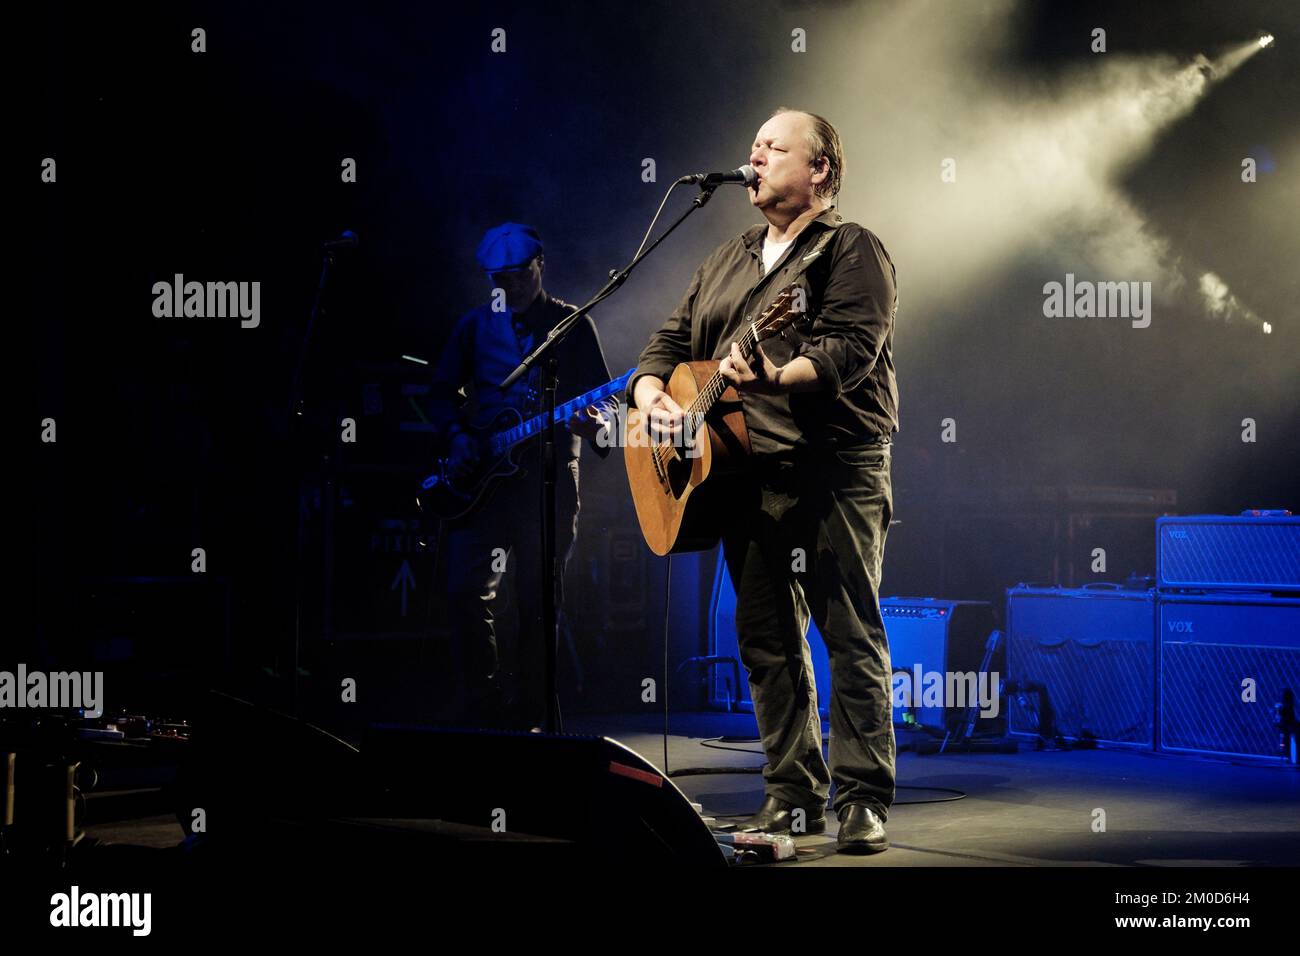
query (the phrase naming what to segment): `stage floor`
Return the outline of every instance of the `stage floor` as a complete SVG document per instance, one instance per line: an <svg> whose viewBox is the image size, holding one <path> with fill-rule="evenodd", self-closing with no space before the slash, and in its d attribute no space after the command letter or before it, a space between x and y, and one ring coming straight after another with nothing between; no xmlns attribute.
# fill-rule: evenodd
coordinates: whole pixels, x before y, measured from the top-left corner
<svg viewBox="0 0 1300 956"><path fill-rule="evenodd" d="M839 855L834 848L836 821L828 812L828 832L798 838L799 858L780 866L890 866L895 867L1060 866L1300 866L1300 773L1286 769L1118 750L1034 751L1024 744L1019 754L956 754L923 757L906 750L907 737L899 736L898 794L887 825L892 849L873 856ZM752 716L691 713L671 716L666 765L670 774L688 768L756 768L763 764L756 741L725 744L737 750L711 749L700 742L713 737L753 738L757 731ZM99 813L96 808L127 803L108 792L88 798L86 834L112 843L161 848L178 845L184 836L174 817L154 805L147 814ZM762 780L758 773L673 776L674 782L710 816L736 821L755 811L762 799ZM566 720L567 733L607 735L634 749L658 767L664 767L662 715L577 715ZM1105 813L1105 832L1093 832L1098 809ZM967 794L953 801L950 793L923 788L946 788Z"/></svg>
<svg viewBox="0 0 1300 956"><path fill-rule="evenodd" d="M846 856L834 852L835 818L829 813L826 834L798 838L799 860L780 865L948 867L987 866L1294 866L1300 864L1300 773L1280 767L1245 766L1222 761L1113 750L1034 751L1024 744L1019 754L955 754L922 757L905 750L898 755L896 801L886 824L892 848L873 856ZM719 736L754 737L758 731L751 715L688 714L670 717L667 769L762 766L762 755L709 749L700 740ZM754 813L763 797L759 774L676 776L673 781L708 814L720 817ZM570 718L565 729L573 733L600 733L614 737L662 768L664 760L661 716ZM943 803L912 803L951 797L948 793L913 788L940 787L964 791L966 798ZM1105 832L1093 832L1094 811L1105 810ZM758 750L757 741L726 746Z"/></svg>

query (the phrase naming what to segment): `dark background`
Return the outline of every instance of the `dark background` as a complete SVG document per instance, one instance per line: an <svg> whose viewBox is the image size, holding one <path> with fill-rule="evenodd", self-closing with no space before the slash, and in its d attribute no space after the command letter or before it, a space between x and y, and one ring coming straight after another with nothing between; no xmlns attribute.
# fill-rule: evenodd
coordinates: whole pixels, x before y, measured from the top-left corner
<svg viewBox="0 0 1300 956"><path fill-rule="evenodd" d="M38 36L41 127L23 155L58 159L58 184L40 186L32 282L42 303L28 351L37 370L36 413L58 420L58 444L39 446L34 476L35 660L72 660L87 647L128 666L151 655L211 663L229 628L232 687L277 699L291 641L298 463L288 430L290 382L320 266L318 242L353 228L363 245L340 262L308 363L309 448L329 450L339 466L333 601L322 609L320 482L308 468L308 593L303 664L324 696L364 657L378 681L448 672L438 607L410 501L410 480L433 452L400 385L421 380L401 353L433 358L455 319L489 293L472 255L483 230L506 219L536 224L546 244L548 290L581 301L632 254L669 181L683 173L744 163L754 132L778 104L824 111L846 131L845 215L879 232L896 261L901 300L895 342L902 420L893 467L896 510L882 592L994 600L1017 580L1052 580L1051 522L1006 493L1014 485L1098 485L1176 490L1178 514L1297 506L1297 188L1300 18L1293 3L986 4L984 25L1008 40L980 74L947 77L963 89L1037 87L1093 62L1088 31L1105 25L1114 55L1165 53L1184 60L1270 29L1279 39L1168 128L1122 174L1123 193L1184 257L1210 265L1273 333L1208 315L1187 298L1160 304L1152 328L1043 319L1041 284L1067 271L1094 276L1061 223L970 281L945 279L945 219L933 202L903 221L881 211L892 191L939 179L887 153L908 135L884 114L850 110L863 64L850 55L818 56L823 37L898 16L900 3L742 3L369 8L365 5L151 4L94 8L49 4ZM570 575L572 650L563 666L569 702L582 709L636 709L641 679L661 667L666 563L641 547L620 456L584 458L583 523ZM710 249L757 219L740 191L722 191L595 314L613 374L627 370ZM153 318L151 285L180 271L187 279L262 282L262 322ZM1096 519L1075 543L1076 582L1154 573L1150 516ZM700 652L715 554L674 561L672 658ZM934 59L909 60L904 31L896 70L861 93L906 111L917 88L933 81ZM928 4L912 33L961 31L973 4ZM405 560L418 576L406 618L391 584ZM1238 181L1242 155L1268 155L1271 167L1249 188ZM340 446L333 420L356 417L359 442ZM426 718L437 710L428 693L393 713ZM810 53L790 54L791 27L808 29ZM207 549L207 578L190 575L191 548ZM1108 574L1088 574L1088 553L1107 548ZM507 54L489 52L492 28L507 29ZM357 159L358 182L340 182L342 157ZM1245 416L1258 420L1258 443L1239 441ZM958 442L940 441L940 421L958 419ZM207 53L191 53L191 28L207 30ZM659 182L642 182L642 158L655 158ZM413 685L392 681L393 700L407 701ZM933 129L962 117L916 115Z"/></svg>

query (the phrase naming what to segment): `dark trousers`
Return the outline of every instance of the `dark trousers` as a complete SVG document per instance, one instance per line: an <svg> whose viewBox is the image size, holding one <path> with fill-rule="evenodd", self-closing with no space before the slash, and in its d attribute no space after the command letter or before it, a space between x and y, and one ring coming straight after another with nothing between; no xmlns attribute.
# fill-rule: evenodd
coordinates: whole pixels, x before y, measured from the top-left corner
<svg viewBox="0 0 1300 956"><path fill-rule="evenodd" d="M885 541L892 514L891 446L884 444L760 464L743 484L723 541L725 558L737 598L736 623L740 654L748 673L756 717L768 762L764 772L766 794L802 806L824 805L835 783L834 811L851 804L866 804L886 820L895 792L895 744L891 704L891 663L878 597ZM821 751L821 726L807 635L809 616L816 622L828 650L831 674L829 769Z"/></svg>
<svg viewBox="0 0 1300 956"><path fill-rule="evenodd" d="M485 507L445 528L439 563L444 568L451 624L459 639L464 681L466 721L476 724L525 730L545 724L545 646L541 632L542 607L541 514L540 484L535 466L501 484ZM556 608L562 608L563 572L575 540L578 515L578 460L561 461L556 477ZM507 574L516 597L519 626L513 681L506 681L496 627L496 615L504 611L497 595Z"/></svg>

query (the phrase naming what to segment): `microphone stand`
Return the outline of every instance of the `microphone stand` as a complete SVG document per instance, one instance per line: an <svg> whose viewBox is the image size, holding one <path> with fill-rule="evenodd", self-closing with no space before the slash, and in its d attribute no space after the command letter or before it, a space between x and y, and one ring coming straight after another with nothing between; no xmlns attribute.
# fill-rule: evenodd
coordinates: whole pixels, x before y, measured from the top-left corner
<svg viewBox="0 0 1300 956"><path fill-rule="evenodd" d="M289 426L294 466L296 515L296 539L294 557L294 623L289 692L290 702L289 712L296 717L301 716L299 678L303 623L303 602L307 525L305 514L308 505L305 488L306 479L307 429L304 395L304 377L313 333L318 319L325 312L322 302L338 250L348 244L332 241L322 244L322 265L307 324L301 341L292 379ZM325 495L332 492L329 455L322 457L322 509L327 507Z"/></svg>
<svg viewBox="0 0 1300 956"><path fill-rule="evenodd" d="M558 622L556 591L559 575L556 564L555 467L554 416L558 366L554 349L569 333L584 314L611 295L624 284L634 268L694 212L708 202L719 184L707 182L700 184L700 191L683 214L649 246L641 251L622 269L609 271L610 279L588 302L578 307L550 330L545 338L499 386L504 391L544 359L541 372L544 421L548 423L541 431L542 559L543 612L542 635L545 651L546 733L562 732L556 686L556 670ZM691 177L682 177L672 187L691 181Z"/></svg>

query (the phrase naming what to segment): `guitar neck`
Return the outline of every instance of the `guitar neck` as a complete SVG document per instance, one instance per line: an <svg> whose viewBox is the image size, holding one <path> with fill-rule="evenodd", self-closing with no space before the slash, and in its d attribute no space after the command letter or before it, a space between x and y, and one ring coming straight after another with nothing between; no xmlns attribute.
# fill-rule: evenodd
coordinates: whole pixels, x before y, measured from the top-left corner
<svg viewBox="0 0 1300 956"><path fill-rule="evenodd" d="M636 370L632 369L623 375L595 389L578 396L556 407L550 421L552 425L566 421L576 412L624 389ZM491 437L491 445L494 454L501 454L518 444L539 433L545 425L547 417L544 413L535 416L509 429L497 433Z"/></svg>
<svg viewBox="0 0 1300 956"><path fill-rule="evenodd" d="M715 372L700 390L695 399L685 411L687 415L692 416L696 425L703 421L729 384L719 372ZM752 323L746 329L738 343L741 353L750 356L757 342Z"/></svg>

